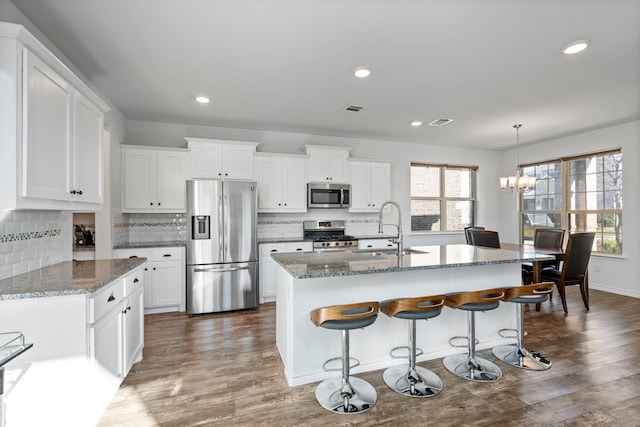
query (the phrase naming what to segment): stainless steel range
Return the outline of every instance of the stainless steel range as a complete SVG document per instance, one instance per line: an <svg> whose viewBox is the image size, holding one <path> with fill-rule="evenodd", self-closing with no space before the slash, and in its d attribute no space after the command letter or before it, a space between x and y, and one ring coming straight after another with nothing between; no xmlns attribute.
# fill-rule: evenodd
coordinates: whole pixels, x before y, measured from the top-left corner
<svg viewBox="0 0 640 427"><path fill-rule="evenodd" d="M312 239L314 251L335 251L342 250L357 249L358 245L357 239L353 236L345 235L345 222L341 220L335 220L331 221L303 221L303 231L305 239Z"/></svg>

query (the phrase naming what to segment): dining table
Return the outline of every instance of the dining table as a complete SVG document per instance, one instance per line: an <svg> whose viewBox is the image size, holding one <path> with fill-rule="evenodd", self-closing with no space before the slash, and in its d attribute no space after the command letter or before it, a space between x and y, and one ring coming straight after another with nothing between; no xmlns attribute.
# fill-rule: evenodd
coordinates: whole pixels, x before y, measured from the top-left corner
<svg viewBox="0 0 640 427"><path fill-rule="evenodd" d="M501 249L516 251L519 251L521 255L529 255L533 254L554 256L558 260L562 260L564 256L564 250L560 248L544 248L536 247L532 245L511 243L501 243ZM530 261L533 266L533 283L541 283L541 277L542 267L543 263L549 261Z"/></svg>

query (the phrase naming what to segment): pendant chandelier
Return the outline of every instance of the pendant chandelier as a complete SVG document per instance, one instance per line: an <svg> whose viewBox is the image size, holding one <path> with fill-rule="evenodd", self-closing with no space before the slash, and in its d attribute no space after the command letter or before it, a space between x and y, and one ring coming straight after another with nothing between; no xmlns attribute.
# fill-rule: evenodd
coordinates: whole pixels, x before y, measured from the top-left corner
<svg viewBox="0 0 640 427"><path fill-rule="evenodd" d="M519 163L519 130L522 126L522 124L516 124L512 127L516 129L517 136L516 149L516 160L517 164L514 176L502 177L500 179L500 186L503 191L517 192L521 192L527 189L531 189L535 187L536 179L535 177L522 176L522 170Z"/></svg>

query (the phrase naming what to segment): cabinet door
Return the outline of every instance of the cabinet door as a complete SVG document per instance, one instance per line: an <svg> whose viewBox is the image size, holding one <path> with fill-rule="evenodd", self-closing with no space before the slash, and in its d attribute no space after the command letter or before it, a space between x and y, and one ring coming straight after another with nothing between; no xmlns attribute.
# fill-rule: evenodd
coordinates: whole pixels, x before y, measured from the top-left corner
<svg viewBox="0 0 640 427"><path fill-rule="evenodd" d="M258 157L256 161L257 165L258 202L258 209L267 209L272 210L282 207L282 159L275 157Z"/></svg>
<svg viewBox="0 0 640 427"><path fill-rule="evenodd" d="M386 163L372 163L371 165L370 186L371 184L370 195L371 206L377 211L384 202L390 199L390 164Z"/></svg>
<svg viewBox="0 0 640 427"><path fill-rule="evenodd" d="M182 301L183 275L182 262L177 262L171 261L169 262L156 262L152 264L152 290L151 295L153 307L180 305Z"/></svg>
<svg viewBox="0 0 640 427"><path fill-rule="evenodd" d="M103 203L102 157L103 113L91 102L81 94L76 93L74 107L74 160L75 170L72 191L76 191L75 199L82 202Z"/></svg>
<svg viewBox="0 0 640 427"><path fill-rule="evenodd" d="M185 212L186 174L186 153L178 152L166 152L158 151L156 154L156 209L159 210L177 212Z"/></svg>
<svg viewBox="0 0 640 427"><path fill-rule="evenodd" d="M97 367L98 382L102 385L107 385L118 379L123 378L122 347L122 334L121 313L119 309L114 309L92 328L94 348L94 356Z"/></svg>
<svg viewBox="0 0 640 427"><path fill-rule="evenodd" d="M144 341L144 324L143 289L139 286L126 300L123 311L123 325L124 335L123 339L124 345L124 372L126 376L133 364L140 360Z"/></svg>
<svg viewBox="0 0 640 427"><path fill-rule="evenodd" d="M287 211L294 212L306 212L306 200L305 159L299 158L285 158L283 162L282 186L283 198L285 205Z"/></svg>
<svg viewBox="0 0 640 427"><path fill-rule="evenodd" d="M21 196L55 200L71 200L71 147L71 131L70 127L73 89L65 80L31 52L24 50L23 78L24 82L23 107L23 159L24 157Z"/></svg>
<svg viewBox="0 0 640 427"><path fill-rule="evenodd" d="M330 181L330 178L328 168L329 156L327 151L315 151L309 156L308 163L308 172L309 182L323 182Z"/></svg>
<svg viewBox="0 0 640 427"><path fill-rule="evenodd" d="M190 150L188 155L189 161L189 175L191 179L204 178L218 178L222 177L222 145L220 144L209 143L199 144L190 143Z"/></svg>
<svg viewBox="0 0 640 427"><path fill-rule="evenodd" d="M155 152L147 150L123 149L123 210L154 210L156 201L155 192Z"/></svg>
<svg viewBox="0 0 640 427"><path fill-rule="evenodd" d="M274 301L276 297L277 281L277 263L269 256L264 257L260 257L259 274L259 284L260 288L259 293L261 303L272 301Z"/></svg>
<svg viewBox="0 0 640 427"><path fill-rule="evenodd" d="M349 181L347 173L346 163L347 159L347 153L342 151L332 152L334 151L329 151L328 156L328 162L327 166L328 170L328 175L332 182L345 183Z"/></svg>
<svg viewBox="0 0 640 427"><path fill-rule="evenodd" d="M369 163L359 162L351 162L350 167L351 171L351 202L350 211L361 211L372 210L371 205L370 188L371 190L370 173L371 169Z"/></svg>
<svg viewBox="0 0 640 427"><path fill-rule="evenodd" d="M254 155L255 147L242 145L224 144L223 147L223 178L240 179L254 179Z"/></svg>

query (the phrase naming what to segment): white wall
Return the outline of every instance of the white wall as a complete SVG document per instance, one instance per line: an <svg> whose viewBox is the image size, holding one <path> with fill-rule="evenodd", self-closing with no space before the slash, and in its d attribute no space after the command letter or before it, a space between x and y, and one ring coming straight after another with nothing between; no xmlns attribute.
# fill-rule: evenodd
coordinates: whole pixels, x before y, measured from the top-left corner
<svg viewBox="0 0 640 427"><path fill-rule="evenodd" d="M520 162L530 163L574 155L598 151L622 146L623 160L623 257L592 256L589 269L590 287L630 296L640 297L640 282L635 278L637 266L640 262L640 221L640 197L636 186L640 181L640 121L619 125L531 145L520 146ZM517 195L503 192L500 196L501 210L501 221L496 228L500 233L501 240L516 242L518 237ZM515 150L504 151L502 158L501 175L513 174L516 163ZM499 187L496 180L495 186Z"/></svg>
<svg viewBox="0 0 640 427"><path fill-rule="evenodd" d="M402 220L406 243L410 245L452 243L464 243L464 237L461 232L423 235L410 233L409 187L410 183L410 165L411 161L473 165L479 166L478 179L478 222L492 229L498 225L497 208L500 194L496 191L494 183L498 180L497 170L502 161L495 151L443 147L425 144L416 144L293 133L221 128L135 121L130 121L125 144L173 147L186 147L183 137L187 136L192 137L213 138L259 142L258 151L286 153L303 153L305 144L351 147L350 157L386 160L392 162L391 173L391 196L401 204L403 213Z"/></svg>

